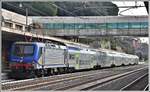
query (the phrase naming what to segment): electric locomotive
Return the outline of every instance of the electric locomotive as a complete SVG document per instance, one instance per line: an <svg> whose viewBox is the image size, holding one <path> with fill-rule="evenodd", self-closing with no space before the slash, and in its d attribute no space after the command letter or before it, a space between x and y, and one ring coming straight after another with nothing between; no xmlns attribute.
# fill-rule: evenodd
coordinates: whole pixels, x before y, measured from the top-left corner
<svg viewBox="0 0 150 92"><path fill-rule="evenodd" d="M67 63L66 59L67 55L67 50L65 46L60 46L53 44L51 44L45 48L45 44L44 43L34 42L17 42L12 45L12 46L10 58L10 67L11 71L10 76L16 78L29 78L38 76L47 75L47 72L55 73L54 72L57 70L55 69L67 67Z"/></svg>

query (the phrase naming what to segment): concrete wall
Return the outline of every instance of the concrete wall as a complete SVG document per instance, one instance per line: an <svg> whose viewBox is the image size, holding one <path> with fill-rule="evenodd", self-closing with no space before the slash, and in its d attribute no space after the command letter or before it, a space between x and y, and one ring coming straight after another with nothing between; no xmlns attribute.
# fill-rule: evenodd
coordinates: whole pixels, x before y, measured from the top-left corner
<svg viewBox="0 0 150 92"><path fill-rule="evenodd" d="M2 10L2 15L4 19L5 20L6 20L18 23L23 24L25 25L26 23L26 16L21 15L7 10L3 9ZM28 17L28 25L32 23L32 19Z"/></svg>

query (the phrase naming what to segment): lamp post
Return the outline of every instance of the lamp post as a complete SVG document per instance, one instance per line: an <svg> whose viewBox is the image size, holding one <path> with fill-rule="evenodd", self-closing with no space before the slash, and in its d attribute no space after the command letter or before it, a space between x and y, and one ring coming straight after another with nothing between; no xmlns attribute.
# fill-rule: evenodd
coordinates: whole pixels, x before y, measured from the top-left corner
<svg viewBox="0 0 150 92"><path fill-rule="evenodd" d="M26 27L28 31L28 9L26 7Z"/></svg>
<svg viewBox="0 0 150 92"><path fill-rule="evenodd" d="M28 8L25 8L26 18L25 30L29 31L28 30ZM22 3L20 3L19 6L21 9L23 7Z"/></svg>

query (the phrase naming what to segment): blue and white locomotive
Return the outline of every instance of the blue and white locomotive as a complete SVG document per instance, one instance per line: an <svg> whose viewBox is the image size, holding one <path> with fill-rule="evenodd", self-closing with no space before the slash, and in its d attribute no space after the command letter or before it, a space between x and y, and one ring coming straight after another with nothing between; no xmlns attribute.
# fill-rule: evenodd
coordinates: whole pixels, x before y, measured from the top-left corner
<svg viewBox="0 0 150 92"><path fill-rule="evenodd" d="M12 46L10 58L10 67L11 71L10 76L14 78L29 78L37 76L48 75L56 73L69 72L71 72L75 70L85 69L96 68L107 67L125 65L134 64L138 64L139 58L135 55L131 55L123 53L108 50L98 49L84 48L84 47L72 45L71 44L61 45L51 44L53 43L48 44L37 42L15 42Z"/></svg>

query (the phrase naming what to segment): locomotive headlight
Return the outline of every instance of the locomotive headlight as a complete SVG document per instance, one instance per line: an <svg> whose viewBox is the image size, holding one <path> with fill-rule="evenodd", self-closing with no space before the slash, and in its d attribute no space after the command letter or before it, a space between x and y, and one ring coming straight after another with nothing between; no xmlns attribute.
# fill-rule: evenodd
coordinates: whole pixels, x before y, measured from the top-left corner
<svg viewBox="0 0 150 92"><path fill-rule="evenodd" d="M22 56L19 62L22 63L23 62L23 58Z"/></svg>

